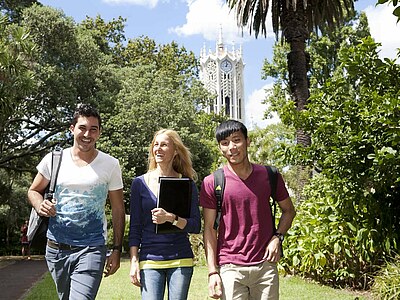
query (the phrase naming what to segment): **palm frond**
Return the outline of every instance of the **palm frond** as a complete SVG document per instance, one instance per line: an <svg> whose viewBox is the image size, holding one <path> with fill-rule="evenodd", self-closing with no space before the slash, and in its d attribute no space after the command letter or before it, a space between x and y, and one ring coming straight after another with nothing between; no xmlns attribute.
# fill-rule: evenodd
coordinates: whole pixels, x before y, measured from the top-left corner
<svg viewBox="0 0 400 300"><path fill-rule="evenodd" d="M248 26L251 35L253 30L257 39L260 32L266 37L267 33L266 20L269 7L271 7L272 29L277 38L281 25L281 21L283 9L291 10L296 13L304 11L306 23L305 25L309 32L321 30L329 30L339 25L343 22L354 16L354 0L304 0L300 1L296 0L227 0L228 5L231 9L235 9L238 27L243 27Z"/></svg>

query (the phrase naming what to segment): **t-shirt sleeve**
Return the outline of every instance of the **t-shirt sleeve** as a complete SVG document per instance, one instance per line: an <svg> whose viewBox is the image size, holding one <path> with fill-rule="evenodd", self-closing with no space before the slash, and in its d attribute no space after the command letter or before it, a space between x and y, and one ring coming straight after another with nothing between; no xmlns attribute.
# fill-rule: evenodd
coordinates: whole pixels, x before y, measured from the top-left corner
<svg viewBox="0 0 400 300"><path fill-rule="evenodd" d="M43 175L47 180L50 180L51 175L51 167L52 153L47 153L49 154L46 154L37 166L36 168L39 173Z"/></svg>
<svg viewBox="0 0 400 300"><path fill-rule="evenodd" d="M109 186L109 191L111 191L118 190L123 188L122 174L118 159L115 159L115 164L111 174Z"/></svg>
<svg viewBox="0 0 400 300"><path fill-rule="evenodd" d="M282 201L288 198L289 196L289 194L282 176L281 173L278 173L277 179L276 196L276 201Z"/></svg>
<svg viewBox="0 0 400 300"><path fill-rule="evenodd" d="M216 198L214 192L214 178L212 174L204 178L204 179L201 186L200 195L200 205L204 208L216 209Z"/></svg>

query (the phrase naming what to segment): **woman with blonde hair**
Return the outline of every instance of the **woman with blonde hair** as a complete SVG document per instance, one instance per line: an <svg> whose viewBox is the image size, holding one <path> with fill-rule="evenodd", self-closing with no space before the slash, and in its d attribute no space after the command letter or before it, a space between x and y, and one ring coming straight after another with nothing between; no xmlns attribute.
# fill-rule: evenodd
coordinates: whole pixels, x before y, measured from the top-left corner
<svg viewBox="0 0 400 300"><path fill-rule="evenodd" d="M149 148L149 163L148 172L132 180L130 202L130 222L129 241L131 260L130 279L133 284L141 288L142 299L164 299L165 286L168 286L168 299L187 299L188 292L193 270L193 254L187 233L200 233L200 215L198 203L198 191L194 181L197 175L192 166L191 154L189 150L183 143L178 133L171 129L161 129L155 133ZM192 193L190 218L184 218L157 207L158 183L160 177L186 177L191 179ZM177 233L159 234L155 233L155 225L170 222L181 230Z"/></svg>
<svg viewBox="0 0 400 300"><path fill-rule="evenodd" d="M182 174L183 177L187 177L196 180L197 176L195 171L192 167L191 153L187 147L183 143L178 133L171 129L161 129L155 133L153 140L149 148L149 165L148 170L151 171L157 168L157 164L153 150L154 145L156 142L156 137L159 135L164 134L168 136L173 143L176 149L177 154L174 158L172 164L173 169Z"/></svg>

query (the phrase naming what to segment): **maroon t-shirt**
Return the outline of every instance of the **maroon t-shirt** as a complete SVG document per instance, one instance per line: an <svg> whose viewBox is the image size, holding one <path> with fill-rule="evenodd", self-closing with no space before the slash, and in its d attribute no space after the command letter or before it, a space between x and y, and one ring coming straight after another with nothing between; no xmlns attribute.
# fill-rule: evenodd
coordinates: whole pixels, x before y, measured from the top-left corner
<svg viewBox="0 0 400 300"><path fill-rule="evenodd" d="M217 260L218 265L230 263L241 265L254 265L262 262L266 247L273 234L272 221L269 199L271 192L267 169L263 166L253 164L253 171L247 179L243 180L230 171L228 167L224 165L225 183L224 198L222 204L220 225L218 231L218 236L217 251L218 255ZM204 179L200 193L200 205L205 208L216 209L216 198L214 192L214 178L212 174ZM276 196L278 202L290 197L283 181L282 176L278 173Z"/></svg>

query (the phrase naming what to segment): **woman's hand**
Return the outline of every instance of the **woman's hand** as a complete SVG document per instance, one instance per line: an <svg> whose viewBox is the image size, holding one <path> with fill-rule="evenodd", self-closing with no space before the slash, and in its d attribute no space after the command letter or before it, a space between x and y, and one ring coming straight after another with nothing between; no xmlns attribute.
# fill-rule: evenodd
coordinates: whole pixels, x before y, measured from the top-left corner
<svg viewBox="0 0 400 300"><path fill-rule="evenodd" d="M136 260L131 260L130 271L130 279L131 283L138 287L141 287L140 278L140 273L139 262Z"/></svg>
<svg viewBox="0 0 400 300"><path fill-rule="evenodd" d="M170 222L172 223L174 221L175 217L174 215L166 211L162 208L153 208L155 209L151 210L152 216L152 220L154 224L162 224L166 222Z"/></svg>

